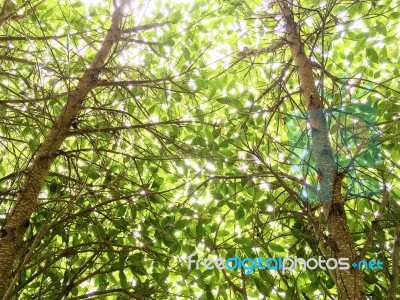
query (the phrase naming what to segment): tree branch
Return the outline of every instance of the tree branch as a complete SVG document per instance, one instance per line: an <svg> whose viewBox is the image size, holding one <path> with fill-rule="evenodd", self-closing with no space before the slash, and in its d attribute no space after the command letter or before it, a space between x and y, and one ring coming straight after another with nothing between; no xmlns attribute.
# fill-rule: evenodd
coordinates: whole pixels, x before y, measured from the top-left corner
<svg viewBox="0 0 400 300"><path fill-rule="evenodd" d="M385 188L383 193L383 197L377 214L374 221L372 223L371 228L369 232L365 242L363 248L358 256L359 260L364 259L364 258L369 248L373 241L373 237L374 237L379 225L379 221L381 217L384 212L389 200L389 193Z"/></svg>
<svg viewBox="0 0 400 300"><path fill-rule="evenodd" d="M76 117L80 111L87 95L97 84L96 80L105 64L106 60L111 53L112 47L117 40L121 33L121 27L123 16L123 11L128 1L126 0L116 7L113 13L111 26L99 50L91 63L90 68L85 71L80 80L75 90L70 96L63 108L60 114L55 121L47 137L38 150L36 156L27 171L22 185L20 194L5 221L0 232L0 297L7 297L6 293L11 277L11 273L18 258L18 250L23 241L26 225L31 215L35 210L39 193L58 151L66 137L71 123Z"/></svg>
<svg viewBox="0 0 400 300"><path fill-rule="evenodd" d="M195 121L179 120L174 120L172 121L155 122L153 123L139 124L127 126L121 126L101 128L90 128L80 129L68 132L66 136L73 136L77 135L97 133L105 132L112 133L110 132L115 132L123 130L135 129L144 128L148 128L163 125L174 125L189 124L193 124L200 123ZM215 124L201 122L201 124L209 125L211 126L215 126Z"/></svg>
<svg viewBox="0 0 400 300"><path fill-rule="evenodd" d="M146 30L152 29L164 26L169 24L169 22L161 22L163 23L158 23L143 25L130 28L126 29L123 29L122 32L123 34L136 33Z"/></svg>
<svg viewBox="0 0 400 300"><path fill-rule="evenodd" d="M275 43L267 47L258 49L254 49L246 48L239 52L239 55L243 57L246 56L255 56L266 53L273 53L288 43L285 40L281 39L273 42Z"/></svg>

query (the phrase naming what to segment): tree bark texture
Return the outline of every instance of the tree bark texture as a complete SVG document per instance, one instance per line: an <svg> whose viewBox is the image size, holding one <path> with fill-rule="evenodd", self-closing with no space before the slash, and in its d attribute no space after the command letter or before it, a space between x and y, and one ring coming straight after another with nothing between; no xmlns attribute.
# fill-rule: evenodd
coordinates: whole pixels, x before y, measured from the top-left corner
<svg viewBox="0 0 400 300"><path fill-rule="evenodd" d="M301 39L299 26L294 20L293 12L285 1L279 1L279 6L284 19L286 31L286 39L290 47L291 54L294 60L300 83L301 94L308 114L308 121L311 129L312 149L315 157L318 175L320 178L320 190L318 194L318 200L323 203L324 211L326 216L325 221L328 229L329 239L329 246L335 258L348 258L350 265L356 258L355 246L348 225L341 193L341 183L344 176L337 171L329 139L327 124L323 111L323 103L321 98L316 91L315 80L313 73L312 63L305 53L304 45ZM362 272L355 268L351 268L348 270L336 270L336 275L334 279L338 290L339 299L344 300L365 300L365 294L363 290Z"/></svg>
<svg viewBox="0 0 400 300"><path fill-rule="evenodd" d="M7 299L6 293L12 276L12 270L18 261L18 249L22 245L26 228L30 218L36 207L38 197L46 177L59 149L67 136L71 123L74 121L81 109L84 101L89 92L97 85L98 77L108 58L115 42L118 41L122 31L121 27L123 16L123 11L128 1L122 1L120 5L114 8L111 27L108 31L99 51L94 58L90 66L84 73L80 79L74 91L70 92L68 99L60 114L56 119L53 125L44 141L37 151L33 161L26 171L23 183L20 189L20 193L11 211L4 222L0 232L0 298Z"/></svg>

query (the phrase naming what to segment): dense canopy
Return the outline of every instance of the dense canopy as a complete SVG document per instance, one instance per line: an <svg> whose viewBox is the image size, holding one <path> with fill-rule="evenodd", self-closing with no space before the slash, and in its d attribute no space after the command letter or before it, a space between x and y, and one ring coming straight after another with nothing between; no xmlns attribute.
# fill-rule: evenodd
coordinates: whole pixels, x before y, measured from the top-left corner
<svg viewBox="0 0 400 300"><path fill-rule="evenodd" d="M2 0L0 7L0 297L7 299L393 299L400 298L400 122L400 82L399 66L400 10L397 1L330 1L150 0L76 1ZM235 258L346 258L350 264L364 260L378 262L383 268L360 264L347 270L323 268L311 269L274 270L245 264L242 269L207 268L204 259Z"/></svg>

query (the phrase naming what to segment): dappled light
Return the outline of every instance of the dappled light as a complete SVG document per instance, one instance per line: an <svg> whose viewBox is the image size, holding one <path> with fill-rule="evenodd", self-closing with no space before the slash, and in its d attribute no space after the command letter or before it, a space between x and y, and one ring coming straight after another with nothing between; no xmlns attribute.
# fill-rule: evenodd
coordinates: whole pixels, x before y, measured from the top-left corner
<svg viewBox="0 0 400 300"><path fill-rule="evenodd" d="M5 299L341 299L345 300L398 299L400 270L400 140L399 63L400 11L397 1L293 1L86 0L40 1L4 0L0 6L0 298Z"/></svg>

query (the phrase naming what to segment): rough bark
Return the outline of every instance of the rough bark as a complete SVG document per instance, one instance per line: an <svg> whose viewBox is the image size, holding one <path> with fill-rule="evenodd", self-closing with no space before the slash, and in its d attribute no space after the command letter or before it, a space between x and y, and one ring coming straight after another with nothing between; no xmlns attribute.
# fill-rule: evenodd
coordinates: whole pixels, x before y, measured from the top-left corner
<svg viewBox="0 0 400 300"><path fill-rule="evenodd" d="M60 114L56 119L45 140L37 151L32 163L28 168L18 197L0 232L0 297L7 300L6 292L10 281L13 268L17 261L19 248L23 242L24 234L30 217L35 210L36 205L39 193L56 155L67 135L71 124L77 116L88 93L96 86L99 74L110 54L113 45L118 39L121 33L121 26L123 15L123 10L128 1L123 1L117 8L116 6L112 18L112 22L111 27L108 31L101 47L90 66L83 74L75 90L70 93L67 101Z"/></svg>
<svg viewBox="0 0 400 300"><path fill-rule="evenodd" d="M399 290L400 284L399 277L400 279L400 222L396 220L395 224L396 232L396 237L394 243L392 257L392 271L390 279L390 283L388 293L388 300L396 300L398 295L397 292Z"/></svg>
<svg viewBox="0 0 400 300"><path fill-rule="evenodd" d="M3 4L2 8L0 12L0 26L4 23L11 14L10 15L9 8L11 0L5 0Z"/></svg>
<svg viewBox="0 0 400 300"><path fill-rule="evenodd" d="M301 39L300 32L298 24L294 20L293 13L285 1L279 1L279 6L285 21L286 29L286 38L291 50L291 54L295 62L300 83L301 93L305 106L308 112L308 120L311 130L312 146L316 161L318 175L320 179L320 188L318 200L323 202L324 212L326 216L325 220L328 229L329 237L329 245L333 255L337 258L342 257L349 259L350 265L356 258L355 248L348 225L341 193L341 183L343 178L343 174L339 174L335 165L329 139L325 117L323 113L323 103L321 98L316 91L315 80L313 73L312 63L305 53L304 45ZM365 294L363 291L362 274L358 269L351 268L348 270L341 270L337 269L335 279L340 300L361 300L365 299Z"/></svg>

